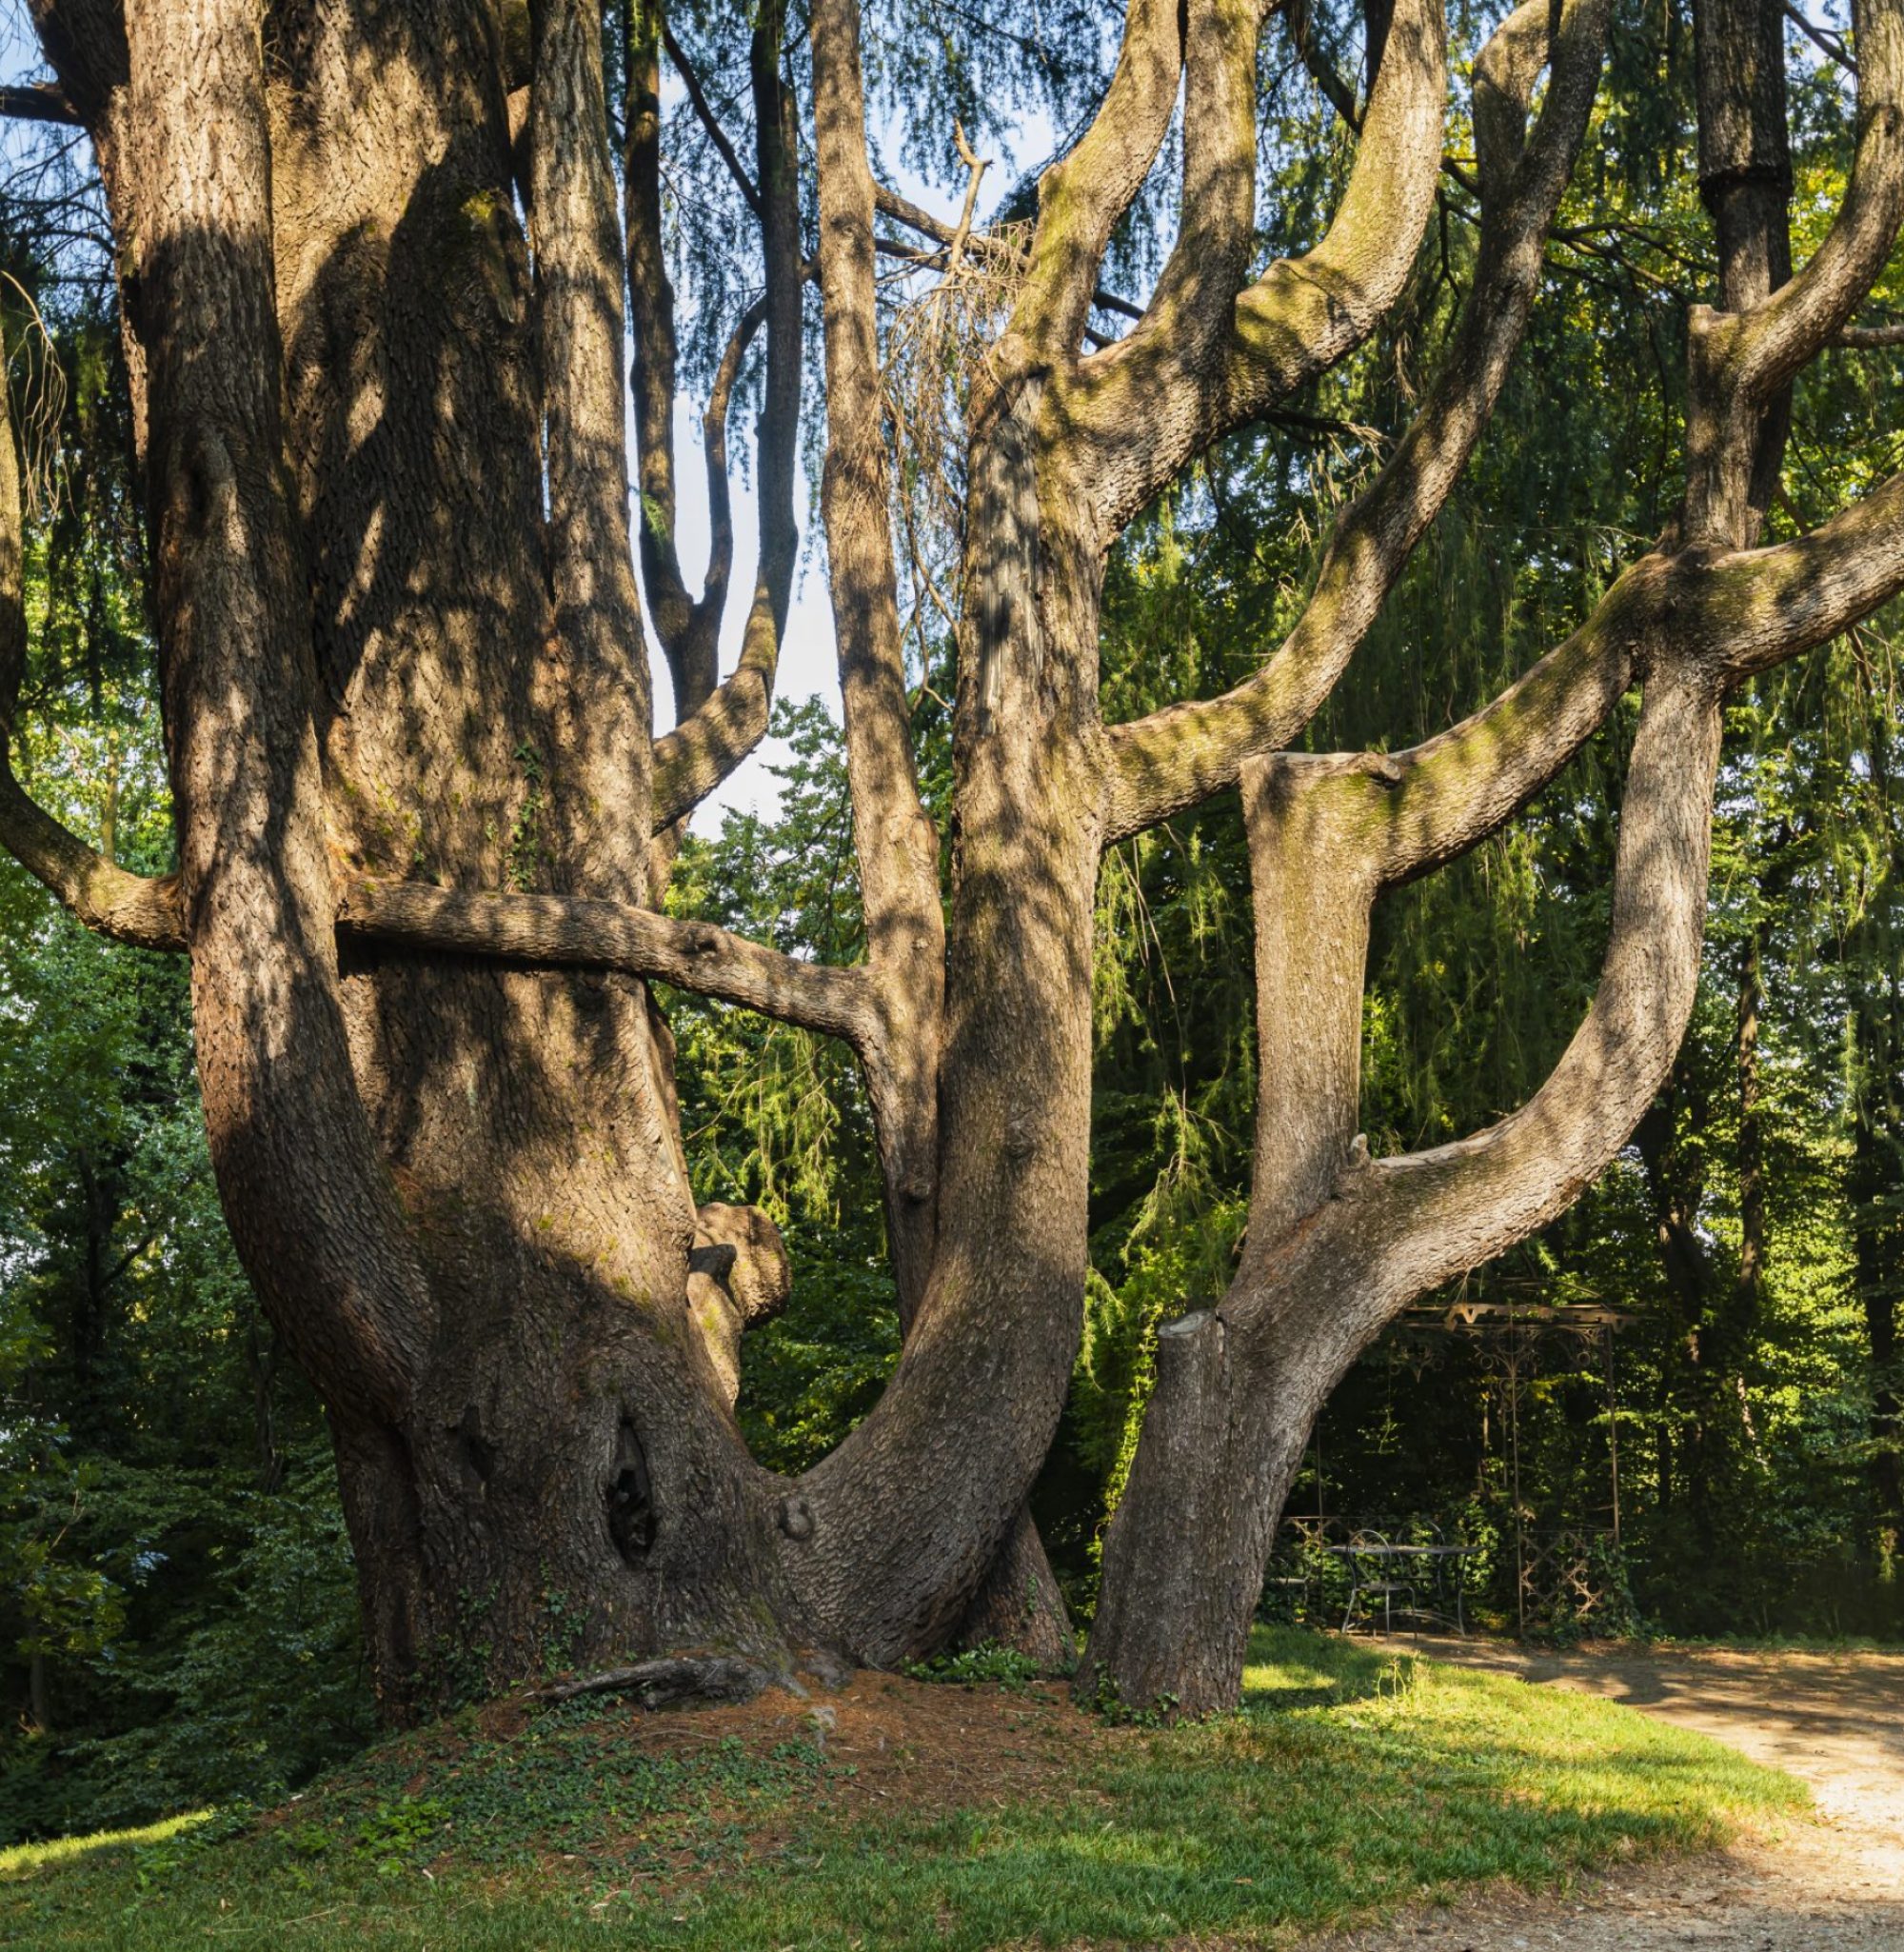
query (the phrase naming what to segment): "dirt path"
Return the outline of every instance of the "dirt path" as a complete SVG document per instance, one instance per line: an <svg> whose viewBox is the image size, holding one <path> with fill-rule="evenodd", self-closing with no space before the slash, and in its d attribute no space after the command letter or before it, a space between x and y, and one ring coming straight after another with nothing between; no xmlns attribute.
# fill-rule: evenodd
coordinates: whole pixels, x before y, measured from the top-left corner
<svg viewBox="0 0 1904 1952"><path fill-rule="evenodd" d="M1755 1760L1787 1769L1813 1787L1818 1821L1796 1823L1777 1843L1617 1872L1561 1898L1488 1894L1450 1910L1409 1913L1387 1926L1314 1941L1319 1952L1529 1952L1559 1944L1577 1952L1656 1952L1692 1945L1716 1952L1834 1952L1850 1947L1904 1949L1904 1656L1712 1653L1544 1655L1501 1643L1423 1638L1376 1644L1602 1695L1726 1742Z"/></svg>

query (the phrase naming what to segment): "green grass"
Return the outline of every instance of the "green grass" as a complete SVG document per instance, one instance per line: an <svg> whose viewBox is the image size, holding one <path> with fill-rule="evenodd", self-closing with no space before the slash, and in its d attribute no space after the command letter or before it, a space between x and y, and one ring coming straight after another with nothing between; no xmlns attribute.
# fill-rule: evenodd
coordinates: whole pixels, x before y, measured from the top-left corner
<svg viewBox="0 0 1904 1952"><path fill-rule="evenodd" d="M213 1814L209 1809L180 1814L144 1826L101 1831L88 1835L18 1844L0 1850L0 1882L10 1882L53 1864L64 1863L101 1850L161 1844L208 1822Z"/></svg>
<svg viewBox="0 0 1904 1952"><path fill-rule="evenodd" d="M187 1831L87 1841L83 1854L11 1855L0 1869L0 1942L37 1947L456 1948L456 1952L655 1945L710 1952L786 1947L919 1952L1222 1935L1229 1942L1274 1944L1293 1931L1499 1876L1544 1886L1610 1858L1705 1846L1805 1804L1801 1786L1715 1743L1606 1702L1490 1675L1401 1660L1288 1629L1259 1633L1240 1713L1194 1726L1102 1730L1081 1740L1065 1793L1026 1803L845 1819L825 1805L840 1766L810 1742L710 1741L701 1754L645 1757L593 1709L552 1710L507 1742L483 1740L472 1719L372 1753L261 1824L227 1817Z"/></svg>

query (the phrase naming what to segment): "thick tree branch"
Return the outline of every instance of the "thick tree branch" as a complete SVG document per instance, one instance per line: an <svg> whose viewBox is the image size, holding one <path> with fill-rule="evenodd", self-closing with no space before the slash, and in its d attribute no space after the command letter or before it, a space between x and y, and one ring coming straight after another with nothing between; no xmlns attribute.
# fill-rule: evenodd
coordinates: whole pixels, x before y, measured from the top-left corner
<svg viewBox="0 0 1904 1952"><path fill-rule="evenodd" d="M1180 0L1130 0L1118 64L1097 115L1076 147L1046 169L1039 184L1039 215L1031 248L1032 262L1013 313L1010 331L1020 335L1036 357L1059 363L1073 356L1087 317L1105 249L1120 217L1138 193L1166 134L1175 108L1183 57Z"/></svg>
<svg viewBox="0 0 1904 1952"><path fill-rule="evenodd" d="M124 0L30 0L34 25L49 62L58 76L58 95L74 110L74 119L97 138L108 116L110 98L128 84L129 66Z"/></svg>
<svg viewBox="0 0 1904 1952"><path fill-rule="evenodd" d="M1899 475L1809 535L1771 548L1713 557L1649 555L1623 574L1578 630L1478 712L1416 747L1390 754L1318 755L1281 753L1256 763L1279 776L1288 798L1319 791L1335 804L1323 814L1340 834L1338 859L1353 861L1373 890L1423 875L1464 853L1508 820L1553 780L1607 716L1642 664L1648 646L1670 632L1676 662L1697 665L1726 687L1825 643L1904 589L1904 477Z"/></svg>
<svg viewBox="0 0 1904 1952"><path fill-rule="evenodd" d="M145 877L120 867L69 831L27 794L15 777L10 762L0 756L0 844L79 921L93 931L140 948L173 951L186 949L188 943L177 876Z"/></svg>
<svg viewBox="0 0 1904 1952"><path fill-rule="evenodd" d="M80 117L56 83L32 83L0 88L0 117L75 127L81 126Z"/></svg>
<svg viewBox="0 0 1904 1952"><path fill-rule="evenodd" d="M638 324L638 403L643 456L642 549L660 637L673 676L679 725L656 743L653 830L663 835L755 748L766 728L798 549L794 506L801 377L803 287L814 269L800 258L795 103L780 73L783 5L762 7L749 48L761 189L753 200L762 223L766 289L734 328L715 377L703 425L710 520L709 562L701 595L691 601L683 584L673 536L675 514L672 431L675 341L660 229L659 120L640 92L641 120L631 114L628 164L630 275L655 298L650 318ZM767 333L765 391L757 429L761 527L759 567L739 665L724 682L718 682L719 640L731 574L733 537L726 450L728 407L742 359L763 322ZM639 91L654 81L651 42L643 67L634 70Z"/></svg>
<svg viewBox="0 0 1904 1952"><path fill-rule="evenodd" d="M1621 813L1609 942L1596 1001L1557 1067L1527 1105L1486 1131L1431 1151L1378 1161L1345 1157L1331 1197L1304 1224L1276 1239L1252 1238L1222 1317L1245 1344L1289 1316L1275 1298L1295 1296L1295 1308L1329 1321L1338 1354L1353 1356L1408 1298L1497 1254L1564 1210L1624 1142L1671 1067L1696 989L1706 901L1711 809L1721 726L1719 688L1708 667L1666 653L1650 675Z"/></svg>
<svg viewBox="0 0 1904 1952"><path fill-rule="evenodd" d="M1477 117L1489 181L1483 200L1480 261L1453 344L1422 408L1376 480L1342 516L1325 552L1314 592L1289 637L1258 674L1217 699L1180 704L1112 730L1107 841L1127 836L1235 783L1244 759L1286 745L1326 696L1403 570L1415 545L1443 505L1487 423L1517 348L1542 274L1545 236L1568 180L1596 92L1608 14L1606 0L1575 0L1563 10L1549 90L1523 153L1512 110L1517 102L1522 117L1545 49L1545 0L1529 0L1496 35L1477 70ZM1384 75L1404 67L1392 43Z"/></svg>
<svg viewBox="0 0 1904 1952"><path fill-rule="evenodd" d="M875 307L874 186L867 151L858 0L816 0L811 24L828 427L823 489L850 786L869 966L892 1031L890 1074L871 1081L896 1272L908 1305L922 1292L932 1251L938 1161L938 1066L942 1028L945 935L939 879L939 834L919 795L888 508L888 483Z"/></svg>
<svg viewBox="0 0 1904 1952"><path fill-rule="evenodd" d="M545 544L556 627L545 682L561 731L564 764L553 785L560 804L558 873L572 886L585 877L618 900L635 900L646 889L652 707L629 528L624 392L624 267L607 136L599 7L590 0L547 0L535 9L534 80L530 130L532 220L548 508Z"/></svg>
<svg viewBox="0 0 1904 1952"><path fill-rule="evenodd" d="M1718 657L1720 669L1731 685L1826 641L1904 590L1904 474L1897 474L1809 533L1768 548L1696 558L1686 593L1690 613Z"/></svg>
<svg viewBox="0 0 1904 1952"><path fill-rule="evenodd" d="M464 891L418 884L358 880L346 887L338 912L338 927L347 934L409 947L494 958L536 966L604 969L667 983L713 1000L744 1006L783 1022L842 1039L863 1055L880 1050L881 1026L874 991L864 969L803 962L710 924L670 918L638 906L576 897Z"/></svg>
<svg viewBox="0 0 1904 1952"><path fill-rule="evenodd" d="M1249 1228L1237 1275L1220 1307L1168 1323L1158 1338L1158 1375L1126 1489L1104 1544L1104 1587L1085 1661L1137 1705L1167 1698L1193 1713L1233 1703L1272 1529L1315 1415L1355 1358L1408 1301L1443 1279L1487 1260L1560 1212L1618 1148L1671 1066L1696 994L1706 898L1710 817L1721 727L1720 687L1710 668L1665 653L1650 676L1622 810L1609 945L1597 999L1560 1063L1524 1109L1474 1138L1426 1153L1372 1163L1355 1133L1372 876L1359 876L1327 804L1336 795L1304 790L1282 758L1251 762L1243 778L1258 934L1259 1101Z"/></svg>
<svg viewBox="0 0 1904 1952"><path fill-rule="evenodd" d="M1062 383L1060 410L1072 428L1103 531L1113 535L1214 438L1250 421L1354 349L1393 303L1412 267L1438 172L1445 84L1445 35L1439 0L1404 0L1374 93L1351 178L1329 232L1316 249L1296 263L1279 262L1244 289L1256 162L1254 94L1257 10L1248 0L1213 0L1214 13L1193 29L1187 86L1197 109L1186 116L1184 229L1142 321L1125 339L1082 362Z"/></svg>

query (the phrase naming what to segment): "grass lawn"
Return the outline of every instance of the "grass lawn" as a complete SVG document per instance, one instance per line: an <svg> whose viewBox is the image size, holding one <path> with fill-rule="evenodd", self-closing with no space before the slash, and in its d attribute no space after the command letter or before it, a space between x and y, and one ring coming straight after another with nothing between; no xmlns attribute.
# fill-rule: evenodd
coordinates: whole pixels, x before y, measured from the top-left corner
<svg viewBox="0 0 1904 1952"><path fill-rule="evenodd" d="M1395 1662L1338 1639L1267 1628L1255 1641L1240 1713L1181 1728L1109 1727L1079 1714L1055 1688L858 1679L844 1694L648 1718L601 1698L538 1711L494 1707L382 1744L278 1810L0 1853L0 1942L26 1947L440 1948L440 1952L652 1945L713 1952L865 1946L869 1952L1220 1938L1227 1944L1278 1944L1299 1930L1496 1877L1544 1885L1614 1857L1706 1846L1805 1804L1802 1787L1712 1743L1589 1697L1416 1661Z"/></svg>

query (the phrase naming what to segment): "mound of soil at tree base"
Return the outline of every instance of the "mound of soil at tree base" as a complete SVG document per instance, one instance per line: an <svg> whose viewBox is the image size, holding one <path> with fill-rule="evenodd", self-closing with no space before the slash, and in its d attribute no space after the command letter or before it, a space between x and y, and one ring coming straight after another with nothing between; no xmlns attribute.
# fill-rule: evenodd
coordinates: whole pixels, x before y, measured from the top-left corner
<svg viewBox="0 0 1904 1952"><path fill-rule="evenodd" d="M266 1819L268 1826L322 1826L382 1843L424 1865L463 1858L476 1870L538 1858L554 1876L617 1881L650 1898L689 1889L731 1864L764 1862L789 1845L803 1820L819 1811L852 1824L911 1812L932 1815L1076 1797L1081 1768L1112 1733L1074 1706L1061 1683L966 1686L857 1671L843 1687L768 1688L746 1702L649 1711L615 1694L585 1694L555 1706L515 1695L389 1742ZM618 1794L614 1769L631 1762L664 1795ZM470 1849L467 1823L480 1821L487 1848ZM410 1812L420 1828L414 1837L402 1828Z"/></svg>
<svg viewBox="0 0 1904 1952"><path fill-rule="evenodd" d="M1032 1801L1046 1793L1075 1787L1083 1750L1102 1740L1102 1726L1072 1705L1066 1689L1060 1683L1035 1683L1017 1689L922 1683L889 1674L859 1670L843 1688L798 1695L774 1686L748 1703L654 1714L604 1702L603 1719L629 1723L629 1735L646 1755L689 1755L697 1748L737 1738L755 1752L790 1741L815 1743L833 1766L816 1787L816 1802L843 1814L910 1806L932 1811ZM503 1704L500 1713L521 1716L523 1709Z"/></svg>
<svg viewBox="0 0 1904 1952"><path fill-rule="evenodd" d="M1904 1952L1904 1654L1821 1654L1736 1650L1641 1652L1619 1646L1547 1655L1505 1643L1438 1639L1378 1643L1607 1697L1730 1743L1757 1762L1784 1768L1812 1786L1817 1820L1796 1823L1775 1841L1709 1856L1638 1866L1592 1881L1561 1898L1486 1892L1445 1910L1410 1913L1384 1927L1333 1934L1308 1942L1305 1952L1525 1952L1560 1944L1579 1952L1657 1952L1693 1945L1717 1952L1833 1952L1857 1946Z"/></svg>

